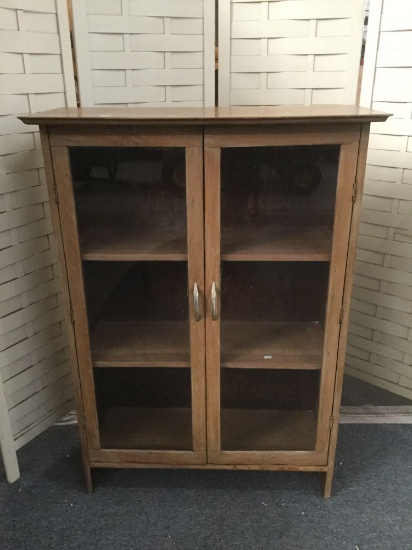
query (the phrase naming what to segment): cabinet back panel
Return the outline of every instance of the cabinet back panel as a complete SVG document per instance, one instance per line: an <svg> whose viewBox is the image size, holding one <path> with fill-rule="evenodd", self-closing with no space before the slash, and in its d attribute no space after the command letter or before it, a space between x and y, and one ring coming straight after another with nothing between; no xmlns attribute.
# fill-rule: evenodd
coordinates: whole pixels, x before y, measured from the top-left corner
<svg viewBox="0 0 412 550"><path fill-rule="evenodd" d="M317 402L319 387L319 373L315 371L298 371L259 369L221 369L221 408L288 410L315 410Z"/></svg>
<svg viewBox="0 0 412 550"><path fill-rule="evenodd" d="M221 317L223 322L227 320L289 322L324 322L329 263L325 262L222 262L221 290Z"/></svg>
<svg viewBox="0 0 412 550"><path fill-rule="evenodd" d="M155 368L101 368L95 370L95 382L98 408L101 413L108 407L191 407L191 400L190 369L182 368L161 369Z"/></svg>
<svg viewBox="0 0 412 550"><path fill-rule="evenodd" d="M187 264L183 262L83 262L84 274L89 316L90 320L100 317L122 320L167 320L188 321L187 270Z"/></svg>

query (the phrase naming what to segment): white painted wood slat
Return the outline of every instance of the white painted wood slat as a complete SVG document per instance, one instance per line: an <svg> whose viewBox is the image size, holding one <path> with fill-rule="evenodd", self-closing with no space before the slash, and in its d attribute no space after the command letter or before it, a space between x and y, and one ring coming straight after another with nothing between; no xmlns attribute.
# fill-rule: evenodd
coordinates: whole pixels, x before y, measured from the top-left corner
<svg viewBox="0 0 412 550"><path fill-rule="evenodd" d="M344 2L331 2L327 0L219 0L219 105L255 105L345 103L355 103L363 27L364 5L363 0L348 0ZM252 73L258 77L247 78Z"/></svg>
<svg viewBox="0 0 412 550"><path fill-rule="evenodd" d="M131 106L200 105L214 106L214 35L215 23L214 18L215 4L213 0L155 0L148 2L137 0L125 0L99 3L94 0L73 0L73 9L75 44L77 55L80 98L81 106L104 105Z"/></svg>

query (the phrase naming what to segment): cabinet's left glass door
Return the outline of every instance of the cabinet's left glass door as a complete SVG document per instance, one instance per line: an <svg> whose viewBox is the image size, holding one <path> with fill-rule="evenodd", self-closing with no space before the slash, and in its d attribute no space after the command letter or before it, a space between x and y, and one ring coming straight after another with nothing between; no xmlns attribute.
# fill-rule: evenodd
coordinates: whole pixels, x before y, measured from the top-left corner
<svg viewBox="0 0 412 550"><path fill-rule="evenodd" d="M158 462L174 462L174 455L184 452L188 461L200 462L205 453L204 412L204 364L196 350L205 344L201 341L203 318L203 273L196 272L199 251L190 245L189 233L198 225L198 230L203 232L203 222L190 207L193 192L202 196L191 184L198 170L201 179L201 151L194 148L161 147L70 147L66 150L71 180L77 237L89 345L91 393L88 398L93 403L96 432L96 451L105 453L105 459L117 460L116 452L128 453L130 460ZM75 284L69 274L69 286Z"/></svg>

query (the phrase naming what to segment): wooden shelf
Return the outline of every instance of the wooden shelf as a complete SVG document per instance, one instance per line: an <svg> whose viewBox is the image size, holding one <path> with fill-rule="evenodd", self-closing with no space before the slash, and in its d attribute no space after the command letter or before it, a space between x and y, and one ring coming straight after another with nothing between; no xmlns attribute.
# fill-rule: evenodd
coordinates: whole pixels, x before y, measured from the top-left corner
<svg viewBox="0 0 412 550"><path fill-rule="evenodd" d="M316 418L311 410L266 410L244 409L222 409L221 414L222 450L245 451L253 451L314 450L316 439ZM100 427L101 446L105 449L180 450L192 450L191 408L110 407L106 412Z"/></svg>
<svg viewBox="0 0 412 550"><path fill-rule="evenodd" d="M302 451L315 450L316 436L316 418L311 410L266 410L244 409L222 409L221 414L221 433L222 450L245 451Z"/></svg>
<svg viewBox="0 0 412 550"><path fill-rule="evenodd" d="M322 365L324 334L322 327L317 323L290 323L222 321L221 326L221 366L228 368L255 368L302 369L319 370Z"/></svg>
<svg viewBox="0 0 412 550"><path fill-rule="evenodd" d="M322 363L324 332L318 323L294 323L242 322L232 321L221 323L222 334L221 339L222 344L221 363L222 368L263 368L320 370ZM92 358L94 367L190 367L189 334L188 323L173 321L113 321L103 320L98 324L91 337Z"/></svg>
<svg viewBox="0 0 412 550"><path fill-rule="evenodd" d="M300 227L252 228L248 227L222 228L222 251L221 260L226 261L330 261L332 244L332 231L327 227ZM81 255L83 260L106 261L187 261L187 238L184 232L171 229L156 229L144 227L131 227L125 224L125 227L96 226L85 230L80 236Z"/></svg>
<svg viewBox="0 0 412 550"><path fill-rule="evenodd" d="M100 426L100 439L102 448L107 449L176 450L192 450L192 413L190 408L157 408L135 407L111 407L106 412Z"/></svg>
<svg viewBox="0 0 412 550"><path fill-rule="evenodd" d="M332 231L326 226L304 227L295 226L291 227L222 227L222 254L221 259L227 261L329 261L331 257L332 243Z"/></svg>
<svg viewBox="0 0 412 550"><path fill-rule="evenodd" d="M161 229L144 227L134 227L126 224L122 227L97 226L84 230L80 236L80 247L82 260L107 261L187 261L187 238L184 232L166 228Z"/></svg>
<svg viewBox="0 0 412 550"><path fill-rule="evenodd" d="M166 321L117 321L101 320L93 332L91 338L92 359L94 367L190 367L190 353L189 330L188 322Z"/></svg>

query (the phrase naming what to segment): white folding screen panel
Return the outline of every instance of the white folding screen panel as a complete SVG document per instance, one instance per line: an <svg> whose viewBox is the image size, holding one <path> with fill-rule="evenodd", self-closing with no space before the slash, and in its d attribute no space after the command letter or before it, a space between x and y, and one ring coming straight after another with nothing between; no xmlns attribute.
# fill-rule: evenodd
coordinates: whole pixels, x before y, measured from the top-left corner
<svg viewBox="0 0 412 550"><path fill-rule="evenodd" d="M215 5L213 0L72 0L74 30L81 106L150 106L154 107L171 106L214 106L214 37Z"/></svg>
<svg viewBox="0 0 412 550"><path fill-rule="evenodd" d="M17 449L46 428L73 406L73 394L54 242L39 138L38 127L24 125L18 120L17 115L59 107L76 105L73 71L66 0L0 0L0 372L8 413L7 422ZM0 414L4 420L1 398L0 391Z"/></svg>
<svg viewBox="0 0 412 550"><path fill-rule="evenodd" d="M328 0L219 0L219 106L239 105L322 104L355 104L359 69L364 17L364 0L346 0L338 3Z"/></svg>
<svg viewBox="0 0 412 550"><path fill-rule="evenodd" d="M409 0L371 0L361 96L361 105L394 114L385 122L372 124L367 163L366 176L351 313L346 363L349 374L412 400L412 10Z"/></svg>
<svg viewBox="0 0 412 550"><path fill-rule="evenodd" d="M10 484L12 483L20 477L20 473L10 422L3 384L0 377L0 454L2 458L4 466L6 477Z"/></svg>

